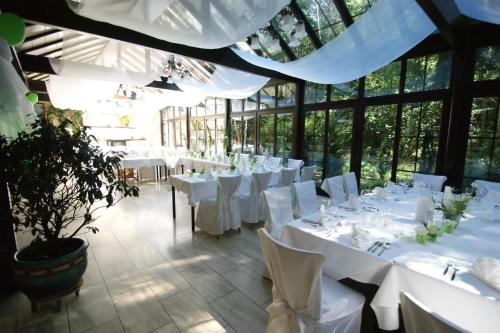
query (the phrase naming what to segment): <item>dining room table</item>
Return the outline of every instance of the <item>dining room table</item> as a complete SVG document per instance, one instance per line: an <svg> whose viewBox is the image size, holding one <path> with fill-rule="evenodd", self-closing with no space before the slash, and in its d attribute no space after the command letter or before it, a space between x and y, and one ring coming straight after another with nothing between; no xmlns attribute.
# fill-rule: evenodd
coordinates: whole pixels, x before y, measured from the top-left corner
<svg viewBox="0 0 500 333"><path fill-rule="evenodd" d="M323 273L337 280L349 278L358 282L377 285L378 289L370 304L377 318L379 328L386 330L396 330L400 326L398 313L399 297L401 291L410 293L434 312L462 328L472 332L498 332L500 327L500 292L472 274L472 267L478 258L488 257L500 260L500 207L482 202L476 199L471 201L458 227L451 233L444 233L434 241L428 241L423 244L416 241L416 228L422 224L415 221L417 196L431 197L437 204L442 198L442 193L421 190L417 191L396 185L391 191L385 190L383 196L370 194L359 197L357 208L346 203L338 206L329 206L317 213L291 222L284 226L280 238L282 242L294 247L322 253L325 258ZM437 210L433 213L435 221L443 220L441 212Z"/></svg>

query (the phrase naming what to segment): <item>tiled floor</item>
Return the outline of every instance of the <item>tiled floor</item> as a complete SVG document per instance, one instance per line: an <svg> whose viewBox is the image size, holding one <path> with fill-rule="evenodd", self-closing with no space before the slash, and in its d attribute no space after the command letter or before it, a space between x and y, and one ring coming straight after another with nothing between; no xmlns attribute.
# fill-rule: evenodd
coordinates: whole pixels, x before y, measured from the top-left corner
<svg viewBox="0 0 500 333"><path fill-rule="evenodd" d="M234 232L227 233L218 240L199 231L191 233L190 210L183 195L177 194L177 221L173 223L171 211L171 196L168 185L160 184L143 184L139 198L127 199L104 212L96 224L100 230L98 235L88 234L83 236L89 240L89 262L80 296L70 295L65 298L61 312L56 312L53 304L42 305L36 313L32 313L27 299L20 292L0 302L0 329L1 333L16 332L106 332L155 332L159 333L184 332L214 333L219 332L264 332L267 318L265 308L271 300L270 283L260 277L260 272L263 266L255 227L243 226L241 234ZM24 238L21 234L18 240L22 243Z"/></svg>

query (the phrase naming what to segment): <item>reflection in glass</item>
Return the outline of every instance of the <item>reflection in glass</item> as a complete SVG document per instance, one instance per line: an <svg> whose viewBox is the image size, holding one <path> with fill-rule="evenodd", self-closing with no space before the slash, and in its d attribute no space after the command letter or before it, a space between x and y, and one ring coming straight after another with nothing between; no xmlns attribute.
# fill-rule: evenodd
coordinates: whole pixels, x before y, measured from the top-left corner
<svg viewBox="0 0 500 333"><path fill-rule="evenodd" d="M475 53L474 81L485 80L491 80L500 79L500 45L496 45L477 49Z"/></svg>
<svg viewBox="0 0 500 333"><path fill-rule="evenodd" d="M259 155L272 156L274 151L274 115L261 115L259 118Z"/></svg>
<svg viewBox="0 0 500 333"><path fill-rule="evenodd" d="M276 91L275 86L265 88L261 89L260 94L260 109L271 109L276 107Z"/></svg>
<svg viewBox="0 0 500 333"><path fill-rule="evenodd" d="M306 112L305 119L305 138L304 161L306 166L316 165L316 170L313 179L318 182L322 180L323 166L324 143L325 123L325 110L320 111L312 111Z"/></svg>
<svg viewBox="0 0 500 333"><path fill-rule="evenodd" d="M408 59L407 64L405 87L405 92L424 91L431 90L444 89L448 87L449 83L451 67L451 57L450 53L442 53L411 59Z"/></svg>
<svg viewBox="0 0 500 333"><path fill-rule="evenodd" d="M305 88L305 103L308 104L312 104L317 103L326 102L327 98L327 87L328 86L319 84L308 82L307 81Z"/></svg>
<svg viewBox="0 0 500 333"><path fill-rule="evenodd" d="M358 85L359 81L357 80L353 80L355 81L352 81L340 84L335 84L331 86L331 100L335 101L338 100L342 100L353 99L357 98L358 94Z"/></svg>
<svg viewBox="0 0 500 333"><path fill-rule="evenodd" d="M351 149L353 114L353 109L337 109L333 110L329 110L328 133L328 143L326 157L326 164L325 177L330 177L349 172L350 168L350 159Z"/></svg>

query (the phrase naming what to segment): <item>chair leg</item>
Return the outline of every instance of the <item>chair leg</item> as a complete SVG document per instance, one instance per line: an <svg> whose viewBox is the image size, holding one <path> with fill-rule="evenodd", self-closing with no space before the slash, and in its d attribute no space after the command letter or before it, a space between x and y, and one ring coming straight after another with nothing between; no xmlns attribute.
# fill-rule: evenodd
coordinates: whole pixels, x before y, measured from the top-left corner
<svg viewBox="0 0 500 333"><path fill-rule="evenodd" d="M242 227L238 228L238 232L241 233L241 228Z"/></svg>

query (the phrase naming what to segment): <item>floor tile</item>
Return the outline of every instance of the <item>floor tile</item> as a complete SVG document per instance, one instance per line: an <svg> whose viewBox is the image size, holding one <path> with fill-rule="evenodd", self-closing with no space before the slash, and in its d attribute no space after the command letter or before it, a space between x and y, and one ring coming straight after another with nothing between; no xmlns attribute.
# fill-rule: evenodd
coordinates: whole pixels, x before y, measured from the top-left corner
<svg viewBox="0 0 500 333"><path fill-rule="evenodd" d="M243 266L241 266L236 269L232 271L226 273L222 275L223 277L241 291L247 296L259 305L272 298L271 291L272 283L264 279L258 274Z"/></svg>
<svg viewBox="0 0 500 333"><path fill-rule="evenodd" d="M206 300L210 302L229 293L234 290L234 287L229 283L220 275L214 271L206 264L200 264L189 268L182 271L181 274L200 295Z"/></svg>
<svg viewBox="0 0 500 333"><path fill-rule="evenodd" d="M124 329L122 325L120 320L117 318L106 323L96 327L87 331L84 332L86 333L123 333Z"/></svg>
<svg viewBox="0 0 500 333"><path fill-rule="evenodd" d="M162 263L162 264L155 266L147 268L141 271L143 277L147 282L149 286L156 296L157 298L161 298L166 297L186 289L190 287L189 283L177 272L173 266L169 263Z"/></svg>

